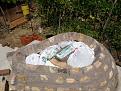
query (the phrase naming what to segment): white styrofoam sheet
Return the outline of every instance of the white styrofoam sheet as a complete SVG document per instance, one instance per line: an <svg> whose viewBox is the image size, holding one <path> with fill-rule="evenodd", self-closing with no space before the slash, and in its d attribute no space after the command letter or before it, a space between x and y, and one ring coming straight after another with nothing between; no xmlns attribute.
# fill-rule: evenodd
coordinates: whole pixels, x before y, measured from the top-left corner
<svg viewBox="0 0 121 91"><path fill-rule="evenodd" d="M4 47L3 48L1 43L0 45L0 70L7 69L11 69L11 67L7 59L7 53L10 52L15 51L17 49L13 49L11 48L6 46ZM0 80L1 82L1 78L2 78L0 75Z"/></svg>

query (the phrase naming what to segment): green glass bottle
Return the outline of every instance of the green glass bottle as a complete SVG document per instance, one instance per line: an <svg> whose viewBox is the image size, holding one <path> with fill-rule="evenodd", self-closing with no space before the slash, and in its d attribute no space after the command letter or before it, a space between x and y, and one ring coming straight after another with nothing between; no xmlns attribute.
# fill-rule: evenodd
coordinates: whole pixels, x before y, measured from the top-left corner
<svg viewBox="0 0 121 91"><path fill-rule="evenodd" d="M61 49L62 50L58 52L55 56L55 58L59 60L60 61L67 61L70 54L74 52L75 50L75 49L71 43L70 45L68 45L65 47Z"/></svg>

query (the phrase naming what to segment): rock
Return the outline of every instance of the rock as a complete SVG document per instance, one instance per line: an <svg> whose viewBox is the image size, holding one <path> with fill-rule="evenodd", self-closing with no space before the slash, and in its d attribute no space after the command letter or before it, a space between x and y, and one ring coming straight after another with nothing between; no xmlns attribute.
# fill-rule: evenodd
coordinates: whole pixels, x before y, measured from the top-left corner
<svg viewBox="0 0 121 91"><path fill-rule="evenodd" d="M32 87L32 91L39 91L41 90L37 87Z"/></svg>
<svg viewBox="0 0 121 91"><path fill-rule="evenodd" d="M85 82L91 79L89 78L91 77L85 76L81 78L80 81L81 82Z"/></svg>
<svg viewBox="0 0 121 91"><path fill-rule="evenodd" d="M76 82L76 80L72 78L67 78L66 81L67 83L71 83L71 84Z"/></svg>
<svg viewBox="0 0 121 91"><path fill-rule="evenodd" d="M61 84L65 83L64 82L64 78L63 77L59 77L56 79L56 83Z"/></svg>

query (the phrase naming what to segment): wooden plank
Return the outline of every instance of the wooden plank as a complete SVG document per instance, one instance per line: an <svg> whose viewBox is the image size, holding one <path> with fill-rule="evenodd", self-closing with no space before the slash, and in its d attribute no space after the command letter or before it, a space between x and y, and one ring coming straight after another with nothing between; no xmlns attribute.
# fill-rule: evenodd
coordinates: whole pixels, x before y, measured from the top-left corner
<svg viewBox="0 0 121 91"><path fill-rule="evenodd" d="M27 20L27 19L23 18L25 17L20 17L22 18L19 18L11 22L10 23L10 29L14 28L28 21Z"/></svg>
<svg viewBox="0 0 121 91"><path fill-rule="evenodd" d="M10 71L11 73L10 69L2 69L4 70L0 70L0 76L3 76L10 75Z"/></svg>
<svg viewBox="0 0 121 91"><path fill-rule="evenodd" d="M7 20L11 22L21 17L23 17L23 14L21 9L21 5L17 6L6 10L6 12L5 12ZM17 13L17 12L21 12L22 13Z"/></svg>

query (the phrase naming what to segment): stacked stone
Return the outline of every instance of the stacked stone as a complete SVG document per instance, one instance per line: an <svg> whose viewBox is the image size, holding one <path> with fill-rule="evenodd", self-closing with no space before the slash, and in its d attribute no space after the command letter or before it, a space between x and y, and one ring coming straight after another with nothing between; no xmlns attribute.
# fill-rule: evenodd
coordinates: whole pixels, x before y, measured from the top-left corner
<svg viewBox="0 0 121 91"><path fill-rule="evenodd" d="M16 79L14 85L11 87L13 87L15 91L17 90L18 91L115 91L117 84L117 71L116 66L114 62L114 60L110 54L104 46L96 41L96 40L88 36L79 33L69 32L71 33L66 33L57 35L41 42L40 43L27 46L21 48L11 55L9 56L8 54L8 59L13 61L12 67L13 71L16 75ZM95 55L95 59L93 63L91 65L81 68L75 68L61 69L56 67L44 66L29 66L25 64L25 60L26 56L34 52L38 53L37 52L42 50L52 45L59 43L63 41L67 41L68 40L75 40L83 42L89 46L90 48L94 48Z"/></svg>

